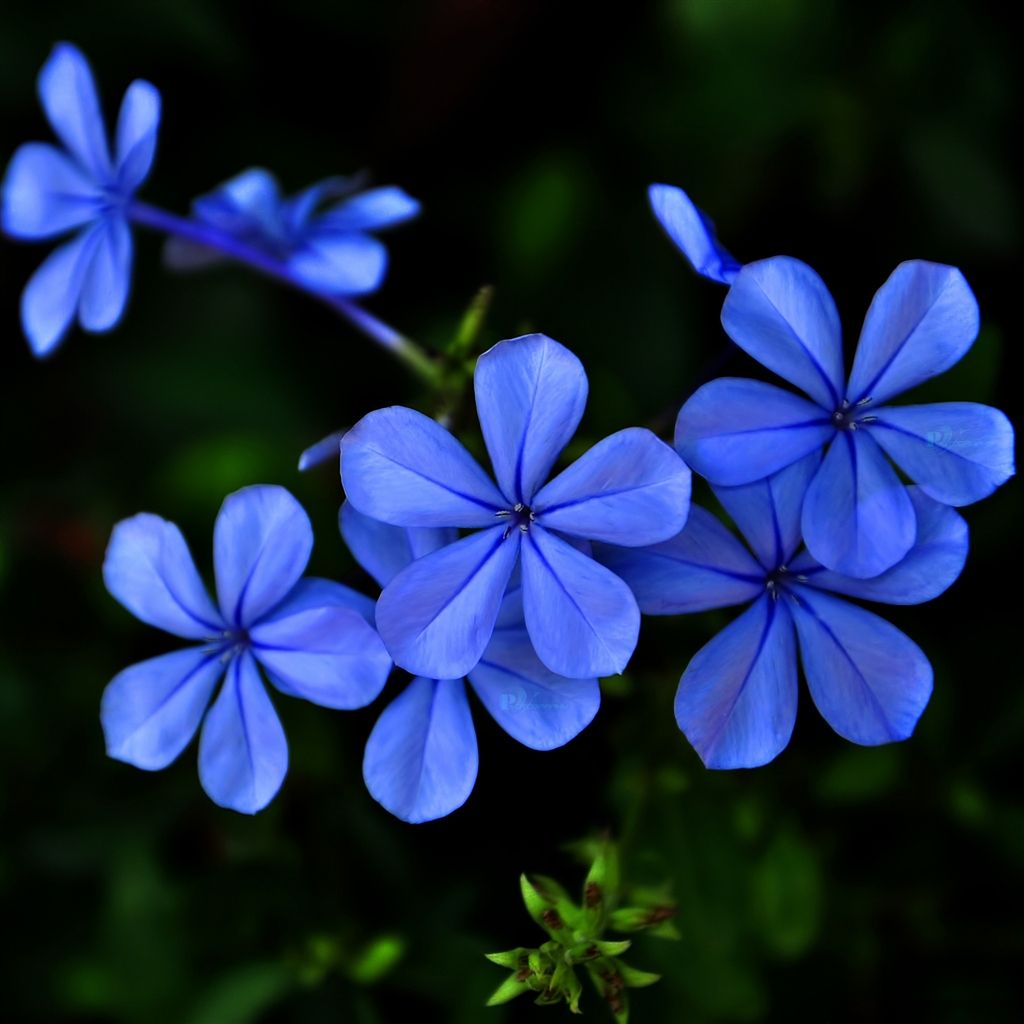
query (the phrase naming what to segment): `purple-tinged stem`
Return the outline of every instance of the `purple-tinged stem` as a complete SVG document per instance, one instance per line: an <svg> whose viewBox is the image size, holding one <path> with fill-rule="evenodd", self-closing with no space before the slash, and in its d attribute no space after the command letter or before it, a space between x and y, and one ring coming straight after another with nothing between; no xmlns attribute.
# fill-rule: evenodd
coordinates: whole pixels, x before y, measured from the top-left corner
<svg viewBox="0 0 1024 1024"><path fill-rule="evenodd" d="M438 384L440 368L420 346L375 317L350 299L313 289L293 272L285 262L214 227L173 214L145 203L134 201L128 206L128 217L136 224L213 249L270 277L313 297L331 308L362 333L402 362L432 388Z"/></svg>

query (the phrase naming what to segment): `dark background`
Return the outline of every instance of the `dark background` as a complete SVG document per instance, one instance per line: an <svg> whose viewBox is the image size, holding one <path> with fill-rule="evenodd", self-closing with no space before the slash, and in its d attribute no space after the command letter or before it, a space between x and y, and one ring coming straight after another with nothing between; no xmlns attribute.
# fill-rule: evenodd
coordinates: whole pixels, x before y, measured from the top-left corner
<svg viewBox="0 0 1024 1024"><path fill-rule="evenodd" d="M935 693L914 738L899 746L857 749L832 734L803 692L794 740L774 764L756 772L707 773L674 725L671 697L686 661L732 613L648 621L626 678L611 682L598 721L568 748L544 755L521 749L478 711L481 775L468 805L441 823L407 827L371 801L360 779L361 748L381 705L346 715L278 699L293 757L280 797L254 820L216 809L198 788L193 745L170 770L151 775L105 759L97 713L101 690L116 671L175 643L132 619L104 593L99 568L111 525L141 509L179 522L206 572L213 517L225 493L251 482L283 483L303 501L318 528L313 570L363 585L334 529L341 488L332 466L301 477L293 467L303 446L379 405L421 400L406 372L318 305L235 268L179 278L161 269L159 240L139 234L134 294L122 325L107 337L74 334L51 362L32 360L17 322L18 294L45 248L0 246L4 462L0 501L0 802L4 1020L244 1024L251 1021L484 1022L566 1018L521 1002L486 1012L481 1003L504 975L480 954L542 940L520 905L516 876L523 869L580 879L563 844L606 826L623 838L630 876L674 882L681 942L639 938L630 960L665 977L633 998L634 1021L1018 1021L1024 843L1018 536L1023 502L1016 482L966 514L974 543L964 576L934 605L883 612L923 646L935 666ZM392 272L370 308L428 345L443 346L478 286L496 285L486 341L541 328L580 354L591 378L586 437L668 417L708 375L754 373L753 362L728 348L717 318L724 291L693 276L649 216L644 189L651 180L681 184L716 218L722 237L741 260L787 253L811 262L835 292L850 347L872 293L901 259L920 257L960 265L982 306L982 336L964 362L914 396L990 402L1019 415L1020 182L1017 38L991 5L915 0L874 18L871 5L803 0L676 0L650 5L292 0L280 5L106 1L7 5L0 30L0 152L51 134L35 99L34 77L57 38L80 44L96 70L109 118L130 79L144 76L162 89L165 113L156 167L143 197L183 213L191 198L251 164L274 168L288 189L365 167L423 200L424 217L391 236ZM596 994L584 992L587 1019L607 1018ZM402 954L389 971L378 970L389 948Z"/></svg>

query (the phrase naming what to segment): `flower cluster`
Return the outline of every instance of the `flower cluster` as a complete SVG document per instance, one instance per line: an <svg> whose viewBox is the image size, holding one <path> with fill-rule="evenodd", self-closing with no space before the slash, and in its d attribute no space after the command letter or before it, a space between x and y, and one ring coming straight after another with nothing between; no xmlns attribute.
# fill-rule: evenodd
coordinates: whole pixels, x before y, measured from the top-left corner
<svg viewBox="0 0 1024 1024"><path fill-rule="evenodd" d="M147 770L170 765L198 731L201 783L216 804L253 814L273 799L287 771L288 747L267 687L335 710L362 707L377 698L395 666L413 677L382 712L367 741L363 767L368 790L386 809L410 823L444 817L467 800L477 777L478 753L466 684L506 733L537 751L561 746L590 724L600 705L599 677L623 672L637 646L641 618L739 605L746 609L692 657L680 680L674 707L678 724L708 768L752 767L770 762L788 743L796 716L798 662L817 708L839 734L860 745L903 740L911 734L930 697L933 673L923 652L897 628L846 598L898 605L931 601L956 580L968 554L967 525L956 509L989 495L1013 474L1013 430L1001 411L973 403L893 405L899 395L952 367L972 346L979 328L978 304L959 269L919 260L902 263L874 296L847 374L836 305L815 271L784 255L741 265L719 244L710 221L679 188L655 184L648 193L655 216L698 273L728 288L721 316L726 333L742 350L803 394L757 380L723 378L703 385L682 404L672 447L642 427L620 430L556 469L583 418L589 387L583 364L569 349L541 333L501 341L477 358L472 380L479 423L493 478L442 423L406 406L379 409L305 453L307 463L341 449L341 533L357 561L382 588L377 600L330 580L303 578L314 538L306 513L283 487L255 485L226 498L214 528L216 603L209 598L177 526L145 513L116 525L103 567L109 592L138 618L194 644L120 672L103 694L101 719L110 756ZM191 218L174 217L134 198L153 166L160 96L148 82L133 82L123 100L111 153L90 69L77 49L61 43L39 74L39 96L63 148L32 142L16 150L2 185L2 226L15 238L44 239L74 232L35 272L22 296L22 323L35 355L51 353L75 319L89 332L113 328L124 312L131 277L133 224L168 233L167 261L181 268L231 258L295 287L337 311L412 368L443 398L469 380L464 340L450 347L460 361L457 374L351 302L381 286L388 252L372 233L416 216L420 205L397 187L360 190L360 181L330 178L286 199L270 172L251 168L194 202ZM577 999L576 977L541 948L512 987ZM690 504L691 468L706 481L747 542L746 548L714 513ZM623 986L605 979L606 997L618 1001Z"/></svg>

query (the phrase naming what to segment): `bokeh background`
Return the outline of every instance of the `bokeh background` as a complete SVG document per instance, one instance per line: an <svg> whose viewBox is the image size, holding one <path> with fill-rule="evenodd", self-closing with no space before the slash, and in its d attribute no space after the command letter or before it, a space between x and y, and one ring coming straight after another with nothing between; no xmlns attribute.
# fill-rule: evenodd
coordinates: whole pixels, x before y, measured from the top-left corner
<svg viewBox="0 0 1024 1024"><path fill-rule="evenodd" d="M326 309L237 269L179 278L161 269L159 239L140 235L134 296L123 324L108 337L73 336L51 362L32 361L17 324L18 293L44 249L0 246L3 478L0 488L0 897L5 938L0 1013L5 1020L242 1024L255 1021L492 1024L567 1015L521 1002L486 1012L481 1004L504 975L480 954L542 940L517 896L520 870L548 872L575 886L582 875L564 844L606 827L623 839L628 875L674 883L681 942L639 938L631 962L665 974L660 985L633 994L634 1021L1021 1020L1024 690L1018 661L1021 489L1015 482L967 513L974 544L963 578L934 604L885 613L927 650L936 671L935 694L911 742L860 750L834 736L803 693L795 737L774 765L752 773L708 774L675 727L670 708L679 672L729 614L648 621L627 676L610 682L598 721L567 749L542 755L520 748L480 713L481 775L468 805L445 821L413 828L393 819L364 792L361 750L381 705L347 715L278 700L293 756L283 792L254 820L214 808L198 787L193 745L170 770L150 775L105 759L97 709L103 686L120 668L173 647L106 596L99 571L111 525L141 509L178 521L206 571L213 518L224 494L249 482L280 482L302 499L318 528L313 569L363 585L335 530L340 487L333 465L301 477L294 467L301 448L379 405L421 400L414 380ZM417 4L306 0L275 4L55 2L5 5L0 34L0 153L48 134L33 83L54 39L75 40L97 71L109 117L130 78L147 77L164 92L165 115L156 167L144 197L174 210L248 165L272 167L289 189L362 167L423 199L424 217L392 235L392 273L370 308L429 346L444 346L478 286L496 286L486 341L540 328L577 351L591 374L587 438L639 422L667 426L682 400L710 375L755 373L753 362L728 347L717 318L724 292L692 275L649 216L644 189L651 180L682 184L716 218L721 236L742 260L784 253L807 259L833 288L851 340L873 292L901 259L921 257L960 265L982 305L983 331L969 357L918 395L991 402L1019 415L1020 203L1018 41L994 4L917 0L884 8L819 0L675 0L614 6L449 0ZM608 1019L597 995L586 992L587 1019Z"/></svg>

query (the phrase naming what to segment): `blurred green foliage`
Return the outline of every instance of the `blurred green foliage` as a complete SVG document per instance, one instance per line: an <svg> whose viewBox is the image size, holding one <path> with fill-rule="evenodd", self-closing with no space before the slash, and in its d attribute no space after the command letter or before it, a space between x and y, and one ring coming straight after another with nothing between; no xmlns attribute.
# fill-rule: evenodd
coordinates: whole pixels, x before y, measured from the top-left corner
<svg viewBox="0 0 1024 1024"><path fill-rule="evenodd" d="M360 755L377 709L343 715L280 700L293 766L278 801L252 821L214 808L198 789L192 748L165 773L147 774L106 760L96 714L103 686L120 668L172 646L119 609L103 590L99 567L112 523L145 508L180 523L201 565L221 497L247 482L281 482L306 504L317 532L313 571L367 587L336 535L339 484L333 466L299 477L294 464L304 446L380 405L419 399L407 375L325 310L232 268L178 279L161 270L158 239L140 236L134 295L125 322L109 337L74 336L52 362L33 363L17 327L18 294L43 249L0 246L5 448L0 505L0 815L0 890L7 933L2 1016L7 1021L209 1024L431 1021L497 1024L565 1013L519 1002L484 1011L496 977L481 955L519 932L523 910L507 879L538 869L569 876L568 839L610 827L640 883L670 882L679 907L676 944L636 937L636 959L663 979L630 995L633 1021L1019 1021L1024 810L1019 790L1024 702L1016 651L1021 489L1015 483L968 513L974 545L964 577L934 605L890 612L933 659L936 691L914 739L896 748L853 749L821 723L805 691L791 748L766 770L708 774L674 726L671 697L686 661L729 617L722 613L647 622L627 678L608 681L598 721L568 748L541 755L517 746L480 714L481 776L471 801L447 821L414 828L392 819L365 794ZM481 339L487 343L536 326L570 346L587 364L592 389L581 441L639 422L667 433L680 402L708 376L757 372L727 344L717 319L723 293L690 275L646 211L644 186L658 180L681 184L715 217L721 236L743 260L785 252L814 264L834 290L851 341L872 293L899 260L919 256L961 265L980 299L984 331L965 361L918 396L992 402L1019 417L1020 116L1017 42L1000 5L919 0L885 8L823 0L666 0L600 12L591 5L337 2L13 3L0 14L2 153L46 133L33 82L54 38L74 39L93 60L108 108L132 76L148 77L164 92L165 122L148 198L175 209L247 165L270 165L289 188L365 166L424 200L424 218L392 235L392 274L371 308L430 347L448 345L479 286L496 287Z"/></svg>

